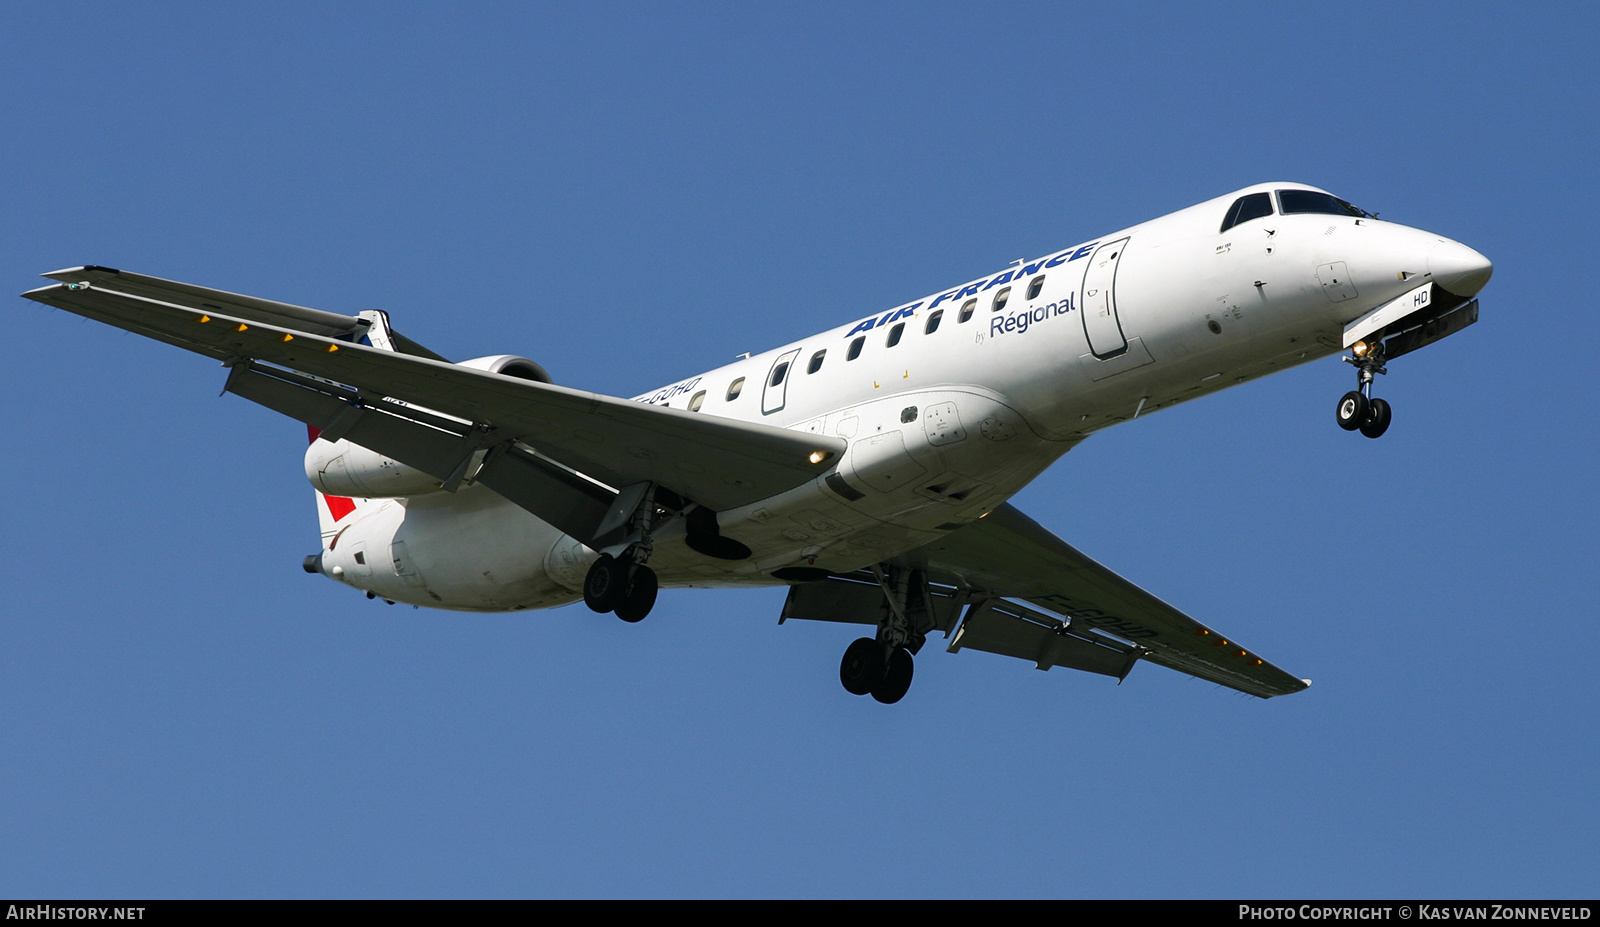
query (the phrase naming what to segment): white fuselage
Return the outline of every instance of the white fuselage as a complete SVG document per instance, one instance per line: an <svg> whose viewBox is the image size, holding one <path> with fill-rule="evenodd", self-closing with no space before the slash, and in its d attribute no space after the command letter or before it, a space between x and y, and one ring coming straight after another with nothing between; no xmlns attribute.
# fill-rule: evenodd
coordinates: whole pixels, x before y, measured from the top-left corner
<svg viewBox="0 0 1600 927"><path fill-rule="evenodd" d="M920 546L994 509L1092 431L1339 351L1344 325L1430 280L1449 289L1453 274L1471 276L1477 252L1431 233L1370 218L1317 213L1267 215L1218 231L1231 204L1250 192L1315 189L1284 183L1258 185L1048 255L634 397L638 401L845 438L849 445L834 474L760 502L718 514L721 531L754 551L747 561L710 560L683 545L681 522L658 533L650 563L664 586L771 584L774 569L806 565L846 573ZM458 490L363 502L325 541L324 572L341 566L341 581L395 601L472 611L550 607L577 600L593 552L482 486Z"/></svg>

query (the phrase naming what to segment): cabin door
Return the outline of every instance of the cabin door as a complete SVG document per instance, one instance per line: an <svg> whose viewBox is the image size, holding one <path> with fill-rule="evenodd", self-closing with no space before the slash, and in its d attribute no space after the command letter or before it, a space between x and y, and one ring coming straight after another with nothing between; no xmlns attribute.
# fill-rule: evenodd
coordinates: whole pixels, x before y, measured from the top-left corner
<svg viewBox="0 0 1600 927"><path fill-rule="evenodd" d="M800 348L781 355L774 363L764 383L762 403L762 411L765 416L782 410L786 404L786 392L788 383L792 376L794 363L800 353Z"/></svg>
<svg viewBox="0 0 1600 927"><path fill-rule="evenodd" d="M1089 260L1080 296L1081 313L1090 350L1096 358L1104 359L1120 355L1127 350L1128 344L1118 316L1115 295L1115 283L1117 267L1130 239L1125 238L1100 245Z"/></svg>

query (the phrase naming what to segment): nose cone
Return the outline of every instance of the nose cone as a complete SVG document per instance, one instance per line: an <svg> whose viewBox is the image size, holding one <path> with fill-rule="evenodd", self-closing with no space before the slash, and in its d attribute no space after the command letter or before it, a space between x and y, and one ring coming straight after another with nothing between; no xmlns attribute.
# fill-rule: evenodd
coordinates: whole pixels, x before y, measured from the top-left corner
<svg viewBox="0 0 1600 927"><path fill-rule="evenodd" d="M1451 293L1464 297L1475 296L1490 279L1493 271L1492 263L1484 256L1475 250L1454 241L1441 240L1430 251L1427 262L1433 281Z"/></svg>

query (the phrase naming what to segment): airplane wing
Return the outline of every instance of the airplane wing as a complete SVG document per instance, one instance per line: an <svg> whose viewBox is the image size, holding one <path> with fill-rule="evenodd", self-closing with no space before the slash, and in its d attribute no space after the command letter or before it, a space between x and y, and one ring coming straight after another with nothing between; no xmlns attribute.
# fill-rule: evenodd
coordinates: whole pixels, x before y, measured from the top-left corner
<svg viewBox="0 0 1600 927"><path fill-rule="evenodd" d="M1009 603L981 599L970 608L949 649L971 648L1035 660L1042 668L1063 665L1122 678L1137 657L1262 698L1302 691L1311 684L1289 674L1095 562L1007 503L983 518L905 556L905 563L923 568L931 581L980 591L986 596L1019 599L1065 620Z"/></svg>
<svg viewBox="0 0 1600 927"><path fill-rule="evenodd" d="M408 339L396 338L397 353L358 343L361 319L88 265L44 275L62 282L22 294L28 298L221 360L232 369L227 389L321 428L326 436L342 436L443 479L458 481L471 461L483 483L579 538L600 521L618 489L649 481L718 512L774 495L822 475L845 448L843 440L657 406L454 365Z"/></svg>

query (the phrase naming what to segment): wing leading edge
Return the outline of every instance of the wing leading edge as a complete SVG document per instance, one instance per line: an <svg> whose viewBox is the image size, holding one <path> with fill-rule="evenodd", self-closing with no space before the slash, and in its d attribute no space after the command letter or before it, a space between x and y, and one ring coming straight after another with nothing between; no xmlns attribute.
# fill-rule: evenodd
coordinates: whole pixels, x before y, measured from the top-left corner
<svg viewBox="0 0 1600 927"><path fill-rule="evenodd" d="M1028 609L973 606L950 648L967 647L1037 660L1041 668L1065 665L1116 676L1125 675L1133 660L1120 666L1110 656L1085 649L1082 640L1116 646L1090 629L1129 642L1140 658L1262 698L1303 691L1311 682L1296 678L1105 568L1007 503L981 519L900 558L907 564L925 570L930 580L1024 602L1062 617L1061 621Z"/></svg>

